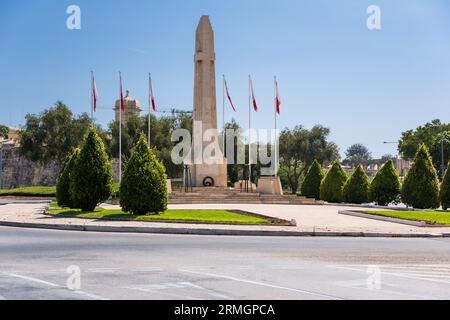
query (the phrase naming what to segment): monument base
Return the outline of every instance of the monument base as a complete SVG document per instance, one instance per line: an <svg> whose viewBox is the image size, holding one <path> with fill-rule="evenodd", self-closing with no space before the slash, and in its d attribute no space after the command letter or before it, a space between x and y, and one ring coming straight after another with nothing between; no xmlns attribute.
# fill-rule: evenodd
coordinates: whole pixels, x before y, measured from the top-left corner
<svg viewBox="0 0 450 320"><path fill-rule="evenodd" d="M257 192L261 194L282 195L283 195L283 191L282 189L281 182L278 176L277 177L273 176L263 176L258 179L257 188Z"/></svg>
<svg viewBox="0 0 450 320"><path fill-rule="evenodd" d="M221 163L209 164L194 164L191 169L192 175L192 183L193 187L227 187L227 163L225 157Z"/></svg>

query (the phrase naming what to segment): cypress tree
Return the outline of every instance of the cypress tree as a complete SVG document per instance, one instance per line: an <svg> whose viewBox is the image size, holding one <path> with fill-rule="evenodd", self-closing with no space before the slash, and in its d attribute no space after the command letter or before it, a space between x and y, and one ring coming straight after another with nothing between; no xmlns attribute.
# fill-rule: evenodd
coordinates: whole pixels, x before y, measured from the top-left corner
<svg viewBox="0 0 450 320"><path fill-rule="evenodd" d="M102 139L99 137L94 128L91 127L85 136L81 146L79 155L75 163L70 179L70 193L71 197L78 207L85 211L93 211L98 204L108 199L111 194L113 182L112 179L112 168L107 155Z"/></svg>
<svg viewBox="0 0 450 320"><path fill-rule="evenodd" d="M153 151L149 147L145 136L141 134L138 142L132 153L130 158L125 167L120 186L120 203L123 211L135 214L156 213L161 212L167 209L167 179L164 166L156 157Z"/></svg>
<svg viewBox="0 0 450 320"><path fill-rule="evenodd" d="M401 193L402 202L409 206L422 209L433 208L439 207L439 182L438 177L427 148L423 143L417 151L412 165L405 178Z"/></svg>
<svg viewBox="0 0 450 320"><path fill-rule="evenodd" d="M301 195L309 198L313 198L317 200L320 199L320 186L321 182L325 175L323 171L321 166L317 160L314 160L308 170L304 180L301 187Z"/></svg>
<svg viewBox="0 0 450 320"><path fill-rule="evenodd" d="M56 198L57 202L60 207L65 207L74 208L75 206L70 195L70 176L72 172L75 163L78 157L80 152L80 148L72 148L66 157L64 164L57 181L56 190Z"/></svg>
<svg viewBox="0 0 450 320"><path fill-rule="evenodd" d="M329 202L333 202L338 203L342 202L342 192L343 186L348 178L347 175L338 161L337 160L333 162L332 167L328 171L322 181L320 187L320 199Z"/></svg>
<svg viewBox="0 0 450 320"><path fill-rule="evenodd" d="M359 204L368 202L369 180L361 165L359 165L345 184L343 188L343 198L345 202L350 203Z"/></svg>
<svg viewBox="0 0 450 320"><path fill-rule="evenodd" d="M369 191L369 200L374 202L378 205L385 206L392 202L398 202L400 193L400 183L399 176L395 168L392 160L388 160L378 171L373 179L370 184Z"/></svg>
<svg viewBox="0 0 450 320"><path fill-rule="evenodd" d="M447 210L450 206L450 163L449 161L442 183L441 182L440 195L440 201L442 208L442 209Z"/></svg>

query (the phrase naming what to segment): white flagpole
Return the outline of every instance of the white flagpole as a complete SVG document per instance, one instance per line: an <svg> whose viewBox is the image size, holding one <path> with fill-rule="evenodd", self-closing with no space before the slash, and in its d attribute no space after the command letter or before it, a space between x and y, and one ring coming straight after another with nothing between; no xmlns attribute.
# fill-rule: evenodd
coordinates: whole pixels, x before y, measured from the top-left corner
<svg viewBox="0 0 450 320"><path fill-rule="evenodd" d="M93 119L94 103L94 78L93 71L91 71L91 120L93 123Z"/></svg>
<svg viewBox="0 0 450 320"><path fill-rule="evenodd" d="M121 142L122 134L122 94L123 96L122 89L122 81L121 72L119 72L120 86L119 106L119 182L121 181L122 171L122 140Z"/></svg>
<svg viewBox="0 0 450 320"><path fill-rule="evenodd" d="M225 77L223 74L222 81L222 104L222 130L223 128L222 136L223 142L222 140L223 150L224 157L226 157L226 151L225 146L226 148L225 141L225 137L226 139L225 132Z"/></svg>
<svg viewBox="0 0 450 320"><path fill-rule="evenodd" d="M274 76L274 122L275 135L274 146L274 161L275 177L277 177L277 165L278 167L277 158L277 147L278 149L277 140L277 83L276 76Z"/></svg>
<svg viewBox="0 0 450 320"><path fill-rule="evenodd" d="M151 103L152 95L153 95L152 92L151 73L149 73L149 93L148 110L148 144L150 147L150 141L151 135L150 131L151 127L150 120L151 122L151 115L152 101Z"/></svg>
<svg viewBox="0 0 450 320"><path fill-rule="evenodd" d="M252 92L252 86L251 77L249 74L249 113L248 118L249 124L248 122L249 128L249 138L248 147L249 149L248 153L249 173L249 178L248 176L250 190L252 190L251 177L251 114Z"/></svg>

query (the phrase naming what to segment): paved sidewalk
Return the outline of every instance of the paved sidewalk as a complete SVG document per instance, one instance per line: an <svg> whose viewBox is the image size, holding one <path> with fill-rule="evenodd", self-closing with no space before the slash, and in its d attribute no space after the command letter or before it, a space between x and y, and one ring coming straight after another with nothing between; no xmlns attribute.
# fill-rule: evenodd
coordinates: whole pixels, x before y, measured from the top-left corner
<svg viewBox="0 0 450 320"><path fill-rule="evenodd" d="M166 233L195 234L240 235L263 235L282 236L287 235L298 236L302 235L333 236L441 236L450 236L450 227L417 227L338 214L339 210L351 209L355 207L319 205L321 206L307 205L226 204L214 204L168 205L172 209L238 209L289 220L295 219L297 223L296 227L282 226L248 226L151 222L133 221L108 221L93 219L65 218L50 217L42 214L46 205L37 203L29 203L19 204L0 205L0 225L27 227L95 231L126 232ZM105 208L118 208L118 206L104 205Z"/></svg>

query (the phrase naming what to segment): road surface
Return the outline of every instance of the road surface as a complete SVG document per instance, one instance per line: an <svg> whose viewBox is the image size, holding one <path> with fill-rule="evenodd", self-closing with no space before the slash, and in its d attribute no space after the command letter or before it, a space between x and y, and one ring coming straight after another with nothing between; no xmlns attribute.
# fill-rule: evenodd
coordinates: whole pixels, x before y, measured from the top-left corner
<svg viewBox="0 0 450 320"><path fill-rule="evenodd" d="M450 299L450 239L341 238L287 237L247 237L97 233L0 227L0 299Z"/></svg>

